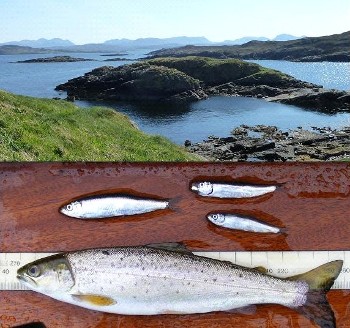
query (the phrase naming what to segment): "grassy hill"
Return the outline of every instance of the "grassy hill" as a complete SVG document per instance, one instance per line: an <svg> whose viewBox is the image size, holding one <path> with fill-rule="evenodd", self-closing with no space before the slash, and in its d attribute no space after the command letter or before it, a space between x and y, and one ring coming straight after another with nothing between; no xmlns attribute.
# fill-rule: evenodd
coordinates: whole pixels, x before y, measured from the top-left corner
<svg viewBox="0 0 350 328"><path fill-rule="evenodd" d="M305 62L314 61L343 61L350 62L350 31L338 34L328 36L316 37L311 37L287 41L251 41L242 45L222 46L194 46L190 45L184 47L158 50L150 53L151 57L173 57L196 56L202 56L216 58L232 58L247 59L305 61Z"/></svg>
<svg viewBox="0 0 350 328"><path fill-rule="evenodd" d="M147 60L146 63L153 65L176 69L202 82L208 86L218 85L230 82L246 85L249 78L258 77L262 84L281 86L287 81L291 81L291 76L275 70L266 68L254 63L250 63L237 59L217 59L205 57L189 56L180 58L172 57L166 57Z"/></svg>
<svg viewBox="0 0 350 328"><path fill-rule="evenodd" d="M40 99L14 95L0 90L0 161L7 161L176 161L199 160L195 156L188 153L183 149L163 137L147 135L136 128L126 116L107 108L96 107L85 109L80 108L63 100L56 100Z"/></svg>

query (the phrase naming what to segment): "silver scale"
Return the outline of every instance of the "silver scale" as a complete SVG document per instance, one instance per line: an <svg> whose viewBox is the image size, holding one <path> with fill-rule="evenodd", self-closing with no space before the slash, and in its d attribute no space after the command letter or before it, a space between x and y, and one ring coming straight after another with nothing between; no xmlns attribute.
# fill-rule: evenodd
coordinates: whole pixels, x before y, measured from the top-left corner
<svg viewBox="0 0 350 328"><path fill-rule="evenodd" d="M204 256L221 260L230 261L238 265L252 268L255 267L263 267L267 270L268 274L282 278L302 273L328 262L335 260L342 260L344 261L341 273L335 282L333 289L350 289L350 251L279 251L269 252L259 251L249 252L245 251L237 252L195 252L196 255ZM0 290L28 290L16 278L17 269L22 266L37 259L51 255L56 253L0 253Z"/></svg>

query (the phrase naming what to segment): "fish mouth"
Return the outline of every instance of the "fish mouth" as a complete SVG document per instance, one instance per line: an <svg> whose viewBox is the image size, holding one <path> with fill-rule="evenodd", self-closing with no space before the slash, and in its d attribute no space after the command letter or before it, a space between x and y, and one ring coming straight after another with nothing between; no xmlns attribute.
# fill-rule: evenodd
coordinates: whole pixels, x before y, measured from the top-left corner
<svg viewBox="0 0 350 328"><path fill-rule="evenodd" d="M35 281L31 277L18 274L17 274L16 278L22 283L24 283L25 285L34 286L32 285L36 286L37 285Z"/></svg>
<svg viewBox="0 0 350 328"><path fill-rule="evenodd" d="M194 191L198 191L199 189L197 184L193 184L191 187L191 190Z"/></svg>

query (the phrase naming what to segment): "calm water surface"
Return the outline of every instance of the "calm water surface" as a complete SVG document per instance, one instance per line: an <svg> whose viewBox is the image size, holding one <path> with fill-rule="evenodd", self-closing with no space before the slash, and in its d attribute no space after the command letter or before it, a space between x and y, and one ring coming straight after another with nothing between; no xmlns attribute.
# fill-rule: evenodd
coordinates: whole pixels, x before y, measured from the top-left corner
<svg viewBox="0 0 350 328"><path fill-rule="evenodd" d="M260 124L271 125L275 125L283 130L294 129L300 126L304 128L309 128L312 126L317 126L321 127L328 126L335 128L350 125L350 113L342 113L331 115L299 108L295 106L267 102L261 99L257 99L245 97L229 97L217 96L185 106L174 106L154 104L142 104L94 102L79 101L81 106L106 105L126 114L144 131L153 134L160 134L167 137L178 144L182 144L187 138L193 142L199 142L211 135L220 136L228 136L233 129L242 124L255 125Z"/></svg>
<svg viewBox="0 0 350 328"><path fill-rule="evenodd" d="M162 135L181 145L187 138L195 142L203 140L210 135L227 136L233 128L241 124L253 125L258 124L275 125L284 130L291 129L301 126L305 128L312 126L323 126L340 127L350 124L350 114L343 113L335 115L330 115L293 106L267 102L261 99L238 97L214 97L184 106L177 106L138 103L132 104L128 103L92 102L81 101L76 104L84 107L97 104L112 107L128 115L145 132ZM130 61L112 62L103 62L103 60L111 57L103 57L99 54L88 54L84 53L68 54L73 57L79 57L95 59L99 61L67 63L9 63L15 61L66 54L0 56L0 88L13 93L38 97L65 97L65 93L54 91L55 86L70 79L81 75L103 65L118 66L124 64L131 63ZM343 90L350 90L350 63L297 63L282 61L254 61L264 66L280 70L289 74L299 79L322 85L327 88L335 88ZM142 50L129 53L126 58L135 59L144 56L149 50Z"/></svg>
<svg viewBox="0 0 350 328"><path fill-rule="evenodd" d="M308 63L302 62L277 61L271 60L252 60L248 62L253 62L261 65L265 67L275 69L283 72L303 81L305 81L321 85L326 88L344 90L350 91L350 63L344 62L312 62Z"/></svg>

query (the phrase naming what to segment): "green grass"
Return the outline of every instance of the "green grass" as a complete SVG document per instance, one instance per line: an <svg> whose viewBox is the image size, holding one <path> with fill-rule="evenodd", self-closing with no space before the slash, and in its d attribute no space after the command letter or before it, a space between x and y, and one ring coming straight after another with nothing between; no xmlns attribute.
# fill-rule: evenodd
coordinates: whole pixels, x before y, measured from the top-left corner
<svg viewBox="0 0 350 328"><path fill-rule="evenodd" d="M274 78L274 84L278 83L280 80L289 78L287 75L272 69L268 69L254 63L250 63L237 59L219 59L204 57L189 56L180 58L170 57L158 58L149 60L146 62L152 65L161 65L166 67L173 68L185 73L190 76L201 81L210 86L222 84L229 82L241 81L250 77L259 77L259 81L269 83L272 75Z"/></svg>
<svg viewBox="0 0 350 328"><path fill-rule="evenodd" d="M7 161L181 161L198 160L199 158L187 152L182 148L172 143L164 137L147 135L134 127L128 117L108 108L96 107L85 109L80 108L63 100L57 100L41 99L14 95L0 90L0 161Z"/></svg>

